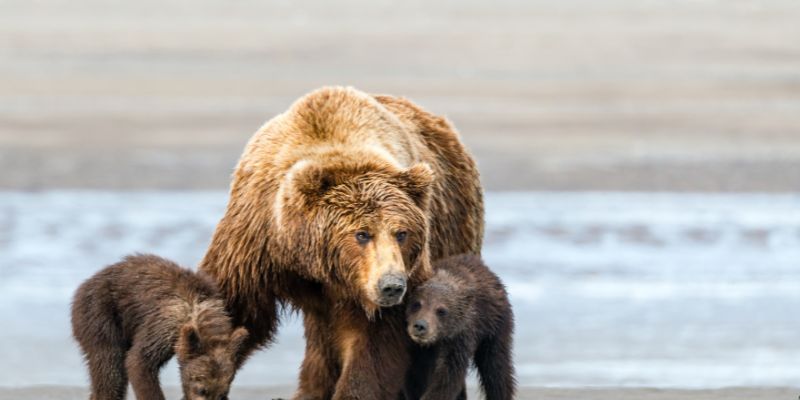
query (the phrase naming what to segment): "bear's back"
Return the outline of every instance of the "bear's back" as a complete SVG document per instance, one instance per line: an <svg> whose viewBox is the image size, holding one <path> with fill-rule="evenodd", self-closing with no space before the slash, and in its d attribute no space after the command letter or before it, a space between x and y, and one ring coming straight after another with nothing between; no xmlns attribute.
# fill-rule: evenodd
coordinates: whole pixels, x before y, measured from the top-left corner
<svg viewBox="0 0 800 400"><path fill-rule="evenodd" d="M113 314L127 336L133 336L143 325L158 326L159 330L169 331L176 330L178 325L189 319L193 306L211 301L217 297L217 292L212 280L179 266L173 262L154 255L139 254L126 257L121 261L105 268L97 273L80 287L76 293L74 307L82 309L85 319L94 314Z"/></svg>
<svg viewBox="0 0 800 400"><path fill-rule="evenodd" d="M483 261L480 256L472 254L462 254L438 260L434 264L434 269L442 270L462 281L458 286L462 292L456 296L460 298L471 298L475 321L464 322L470 325L472 330L479 334L490 334L497 330L497 325L511 314L511 308L505 286L500 279Z"/></svg>

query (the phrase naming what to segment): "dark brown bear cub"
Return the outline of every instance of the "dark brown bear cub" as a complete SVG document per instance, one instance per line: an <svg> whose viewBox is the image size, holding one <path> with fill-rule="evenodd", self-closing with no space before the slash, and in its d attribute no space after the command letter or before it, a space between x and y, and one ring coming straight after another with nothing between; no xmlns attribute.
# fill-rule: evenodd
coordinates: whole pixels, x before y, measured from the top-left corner
<svg viewBox="0 0 800 400"><path fill-rule="evenodd" d="M419 344L412 351L413 364L408 373L405 388L405 400L428 400L465 399L465 378L471 359L477 368L485 395L488 400L506 400L514 397L516 387L512 357L513 314L504 286L496 275L485 266L479 256L469 255L459 255L435 262L436 275L412 292L407 309L407 330L413 341Z"/></svg>
<svg viewBox="0 0 800 400"><path fill-rule="evenodd" d="M102 270L82 284L76 292L72 306L72 330L86 358L91 378L91 400L125 399L129 379L138 400L164 400L158 378L159 369L176 353L179 366L185 400L225 400L239 362L240 347L249 334L243 327L234 330L215 286L210 279L182 268L167 260L153 255L134 255Z"/></svg>

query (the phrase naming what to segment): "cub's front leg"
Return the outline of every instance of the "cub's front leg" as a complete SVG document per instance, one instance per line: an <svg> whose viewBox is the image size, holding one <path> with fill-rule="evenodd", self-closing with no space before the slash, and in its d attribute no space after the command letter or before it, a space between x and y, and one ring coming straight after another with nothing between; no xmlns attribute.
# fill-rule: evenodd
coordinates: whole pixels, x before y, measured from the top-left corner
<svg viewBox="0 0 800 400"><path fill-rule="evenodd" d="M434 367L431 375L428 380L428 385L424 393L420 400L453 400L466 398L465 391L465 381L471 357L474 352L474 346L460 341L440 343Z"/></svg>
<svg viewBox="0 0 800 400"><path fill-rule="evenodd" d="M127 374L137 399L165 400L162 390L159 381L159 373L160 369L171 356L170 351L164 351L163 346L147 343L144 334L137 335L138 340L134 339L134 344L128 352L126 358L126 364Z"/></svg>

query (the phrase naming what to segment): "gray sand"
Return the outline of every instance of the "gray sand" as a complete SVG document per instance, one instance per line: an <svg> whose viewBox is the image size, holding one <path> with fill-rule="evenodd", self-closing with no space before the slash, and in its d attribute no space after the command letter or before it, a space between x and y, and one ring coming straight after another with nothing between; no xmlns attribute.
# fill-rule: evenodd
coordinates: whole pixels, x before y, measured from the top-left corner
<svg viewBox="0 0 800 400"><path fill-rule="evenodd" d="M705 400L760 400L795 399L800 392L800 388L734 388L695 390L636 388L580 388L572 389L550 388L521 388L518 398L544 400L555 399L606 400L657 400L680 399ZM0 400L75 400L88 398L88 391L83 388L55 386L38 386L34 387L7 389L0 388ZM284 397L289 398L295 388L283 387L236 388L231 393L231 398L236 400L265 399ZM168 399L176 399L180 397L179 389L172 387L164 389ZM474 388L468 397L474 399L480 398Z"/></svg>
<svg viewBox="0 0 800 400"><path fill-rule="evenodd" d="M763 3L747 1L552 1L339 2L309 1L301 3L195 1L191 3L147 0L114 5L98 0L43 2L3 1L0 26L0 171L0 188L215 189L228 187L229 175L248 137L264 121L287 108L294 99L319 85L352 84L364 90L407 96L454 121L478 161L488 190L562 190L796 191L800 177L800 40L800 2L788 0Z"/></svg>

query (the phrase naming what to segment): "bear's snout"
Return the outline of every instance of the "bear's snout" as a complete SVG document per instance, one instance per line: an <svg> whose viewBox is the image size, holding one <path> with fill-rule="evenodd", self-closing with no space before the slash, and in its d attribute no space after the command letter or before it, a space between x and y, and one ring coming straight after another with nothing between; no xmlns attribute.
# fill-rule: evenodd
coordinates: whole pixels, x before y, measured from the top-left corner
<svg viewBox="0 0 800 400"><path fill-rule="evenodd" d="M378 283L379 299L378 303L382 306L392 306L400 303L406 290L407 284L405 277L397 274L386 274L379 279Z"/></svg>
<svg viewBox="0 0 800 400"><path fill-rule="evenodd" d="M424 345L428 344L434 339L431 335L431 330L429 324L426 319L417 319L412 322L409 322L407 329L409 335L413 341L419 344Z"/></svg>
<svg viewBox="0 0 800 400"><path fill-rule="evenodd" d="M415 321L412 328L413 328L413 333L417 336L422 336L426 333L428 329L428 325L426 321L421 319L416 321Z"/></svg>

